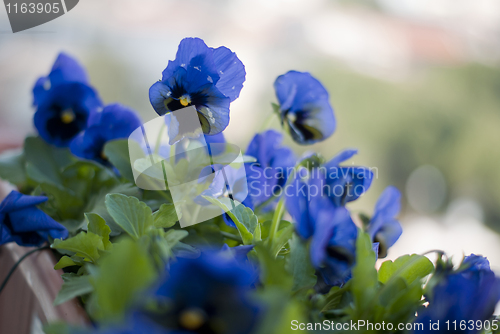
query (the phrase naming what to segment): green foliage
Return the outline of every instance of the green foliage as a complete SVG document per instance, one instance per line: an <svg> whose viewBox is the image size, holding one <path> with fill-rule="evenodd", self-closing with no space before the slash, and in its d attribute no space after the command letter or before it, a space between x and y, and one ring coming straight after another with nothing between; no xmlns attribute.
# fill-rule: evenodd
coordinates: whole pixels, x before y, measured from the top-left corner
<svg viewBox="0 0 500 334"><path fill-rule="evenodd" d="M406 255L399 258L395 261L387 261L383 263L378 273L375 268L375 256L369 236L365 233L360 233L356 246L356 264L352 272L352 279L341 289L332 290L325 302L323 311L338 307L344 297L343 294L349 294L353 300L344 310L347 320L363 320L378 323L382 322L395 324L412 321L415 313L422 304L422 279L433 271L433 265L426 257L418 255Z"/></svg>
<svg viewBox="0 0 500 334"><path fill-rule="evenodd" d="M94 289L91 283L88 275L83 276L79 276L74 274L69 273L67 274L63 274L62 277L64 282L61 289L58 294L54 302L54 305L59 305L69 300L82 295L86 294L91 293Z"/></svg>
<svg viewBox="0 0 500 334"><path fill-rule="evenodd" d="M182 217L178 217L176 211L174 204L162 204L158 210L153 215L153 223L156 228L170 228Z"/></svg>
<svg viewBox="0 0 500 334"><path fill-rule="evenodd" d="M431 261L427 257L415 254L411 255L405 255L400 257L393 262L391 261L385 261L381 266L378 272L378 280L386 285L392 278L400 277L404 279L407 284L411 284L416 280L424 277L431 273L434 267Z"/></svg>
<svg viewBox="0 0 500 334"><path fill-rule="evenodd" d="M105 220L97 214L93 213L86 213L85 216L88 223L88 232L94 233L102 238L103 245L105 250L108 250L112 248L112 245L110 241L110 237L111 229L106 224Z"/></svg>
<svg viewBox="0 0 500 334"><path fill-rule="evenodd" d="M127 233L134 238L138 238L144 235L151 226L153 226L153 219L152 210L145 203L138 200L137 198L120 194L107 194L105 202L106 206L109 213L116 223Z"/></svg>
<svg viewBox="0 0 500 334"><path fill-rule="evenodd" d="M315 274L315 270L312 266L309 257L308 245L300 239L297 235L294 235L290 241L290 253L286 258L286 268L293 278L292 292L304 291L313 288L316 283L317 279Z"/></svg>
<svg viewBox="0 0 500 334"><path fill-rule="evenodd" d="M0 157L0 178L18 186L23 184L26 182L26 178L25 165L26 163L23 151L8 151L1 154Z"/></svg>
<svg viewBox="0 0 500 334"><path fill-rule="evenodd" d="M83 231L73 237L69 238L65 240L56 239L51 246L53 249L64 250L74 252L76 256L82 257L86 261L96 263L100 256L99 250L104 250L103 238L100 236L91 232L83 232Z"/></svg>
<svg viewBox="0 0 500 334"><path fill-rule="evenodd" d="M157 275L152 261L143 245L128 238L124 238L118 242L114 244L113 251L108 255L102 258L99 264L99 270L92 274L91 281L95 291L90 309L94 318L107 321L111 321L118 317L122 317L124 311L137 295L141 291L149 286L154 280Z"/></svg>
<svg viewBox="0 0 500 334"><path fill-rule="evenodd" d="M46 143L39 137L27 137L24 144L24 154L27 165L27 171L28 177L32 182L41 183L50 183L56 185L62 185L63 182L62 171L65 167L76 161L76 159L67 148L57 148Z"/></svg>
<svg viewBox="0 0 500 334"><path fill-rule="evenodd" d="M105 144L104 149L104 153L113 166L117 168L121 175L123 177L127 180L133 182L134 180L133 174L130 162L129 149L129 144L127 139L120 139L111 141Z"/></svg>
<svg viewBox="0 0 500 334"><path fill-rule="evenodd" d="M232 200L228 198L223 198L217 199L212 197L206 196L202 196L207 200L213 204L218 206L228 214L231 218L235 224L245 245L251 245L254 239L254 232L258 232L255 237L256 241L257 240L261 239L260 233L261 229L256 227L260 224L258 224L258 219L251 209L241 204L236 206L235 203L231 203Z"/></svg>

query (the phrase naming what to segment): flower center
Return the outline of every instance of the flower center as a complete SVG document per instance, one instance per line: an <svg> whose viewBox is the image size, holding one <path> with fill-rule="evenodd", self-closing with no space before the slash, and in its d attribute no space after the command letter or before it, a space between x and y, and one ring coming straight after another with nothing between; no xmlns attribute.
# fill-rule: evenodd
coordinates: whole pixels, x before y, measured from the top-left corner
<svg viewBox="0 0 500 334"><path fill-rule="evenodd" d="M191 103L191 99L189 95L185 94L186 95L181 96L179 100L182 106L186 107L187 106Z"/></svg>
<svg viewBox="0 0 500 334"><path fill-rule="evenodd" d="M65 109L61 114L61 120L64 124L68 124L74 121L75 117L75 113L70 109Z"/></svg>
<svg viewBox="0 0 500 334"><path fill-rule="evenodd" d="M182 312L179 317L179 322L182 327L189 330L195 330L201 327L205 323L206 319L206 314L202 309L198 308L189 308Z"/></svg>

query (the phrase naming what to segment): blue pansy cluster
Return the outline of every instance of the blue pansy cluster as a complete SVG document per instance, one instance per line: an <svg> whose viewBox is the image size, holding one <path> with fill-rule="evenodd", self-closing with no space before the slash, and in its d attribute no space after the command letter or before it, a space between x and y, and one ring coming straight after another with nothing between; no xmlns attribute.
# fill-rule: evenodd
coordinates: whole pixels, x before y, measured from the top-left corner
<svg viewBox="0 0 500 334"><path fill-rule="evenodd" d="M23 246L38 246L48 241L58 259L55 269L64 269L64 283L55 303L62 304L78 296L93 322L86 328L62 324L46 325L47 334L81 333L86 334L199 333L218 334L285 333L299 329L312 333L342 331L354 323L384 324L384 329L356 328L359 333L437 332L429 325L440 322L439 332L494 333L500 324L493 314L500 297L500 280L492 271L486 258L473 254L465 258L457 268L441 251L435 265L424 255L404 255L394 260L381 261L403 233L398 218L401 208L401 192L391 185L382 192L371 214L352 212L351 203L362 198L377 178L373 169L347 162L358 153L356 149L344 149L329 160L314 152L298 157L286 143L308 145L329 139L336 130L336 119L326 88L309 73L290 71L278 77L274 84L277 101L268 114L279 119L280 128L265 129L252 138L237 168L226 168L222 162L230 149L223 132L229 124L231 103L240 95L247 72L239 57L226 47L210 48L199 37L181 40L175 59L167 64L161 79L149 88L150 103L158 115L184 112L184 107L196 112L209 155L218 159L203 167L187 147L175 152L168 146L161 146L161 138L149 138L157 154L170 157L162 161L163 171L183 176L194 165L202 174L187 192L199 206L192 212L177 212L169 184L157 191L138 189L133 171L143 169L144 161L130 162L128 137L142 125L134 110L118 103L103 105L84 68L74 59L61 52L48 75L37 80L33 91L37 137L28 137L21 153L0 159L0 176L18 187L0 203L0 244L15 242ZM220 206L224 214L182 229L178 220L185 215L194 217L211 205ZM186 130L179 117L174 127L169 122L169 136L177 141ZM189 144L199 148L200 138L186 138Z"/></svg>

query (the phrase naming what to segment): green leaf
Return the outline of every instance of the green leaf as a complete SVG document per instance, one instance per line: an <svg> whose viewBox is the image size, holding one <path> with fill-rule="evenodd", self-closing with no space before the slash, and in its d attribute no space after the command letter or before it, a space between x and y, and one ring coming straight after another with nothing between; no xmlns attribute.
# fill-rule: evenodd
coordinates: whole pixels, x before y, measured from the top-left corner
<svg viewBox="0 0 500 334"><path fill-rule="evenodd" d="M287 221L282 220L280 223L279 229L274 238L272 248L272 255L273 253L276 257L280 251L286 244L289 241L293 234L294 230L294 225Z"/></svg>
<svg viewBox="0 0 500 334"><path fill-rule="evenodd" d="M176 230L172 229L166 232L162 230L153 230L151 234L153 238L153 247L158 247L159 252L161 255L161 263L164 263L165 260L167 260L173 256L173 248L178 245L181 240L188 236L189 232L185 230Z"/></svg>
<svg viewBox="0 0 500 334"><path fill-rule="evenodd" d="M174 204L162 204L159 209L153 214L154 226L157 228L170 228L181 218L177 216L176 210Z"/></svg>
<svg viewBox="0 0 500 334"><path fill-rule="evenodd" d="M153 225L153 218L151 209L143 202L134 197L131 197L120 194L107 194L105 202L106 206L109 213L117 224L126 232L131 236L135 238L138 238L145 234L148 228Z"/></svg>
<svg viewBox="0 0 500 334"><path fill-rule="evenodd" d="M113 234L118 234L124 231L118 226L107 210L105 203L106 195L109 193L117 193L129 196L133 196L136 197L140 196L140 189L130 184L120 184L120 185L113 187L110 189L102 189L95 194L89 201L87 205L84 210L84 212L90 212L95 213L102 217L106 222L106 224L110 227Z"/></svg>
<svg viewBox="0 0 500 334"><path fill-rule="evenodd" d="M70 274L63 274L62 277L64 281L62 287L54 301L54 305L59 305L78 296L90 293L94 290L88 275L84 276L78 276L74 274L68 273Z"/></svg>
<svg viewBox="0 0 500 334"><path fill-rule="evenodd" d="M9 182L15 185L20 185L26 183L25 158L23 152L18 150L12 150L4 152L0 155L0 178Z"/></svg>
<svg viewBox="0 0 500 334"><path fill-rule="evenodd" d="M56 214L59 221L69 220L73 219L77 219L81 216L85 202L83 200L75 195L72 190L59 186L49 183L41 183L40 186L44 193L48 195L50 203L49 204L56 210Z"/></svg>
<svg viewBox="0 0 500 334"><path fill-rule="evenodd" d="M109 239L109 236L112 230L106 224L105 220L97 214L93 213L86 213L85 216L88 223L88 231L100 236L101 236L105 251L112 248L112 244Z"/></svg>
<svg viewBox="0 0 500 334"><path fill-rule="evenodd" d="M352 278L350 282L354 300L355 310L357 314L356 319L360 319L366 315L362 314L367 310L374 310L371 307L377 292L378 283L377 272L375 268L376 257L372 247L371 237L368 234L360 232L356 242L356 263L352 271Z"/></svg>
<svg viewBox="0 0 500 334"><path fill-rule="evenodd" d="M307 244L301 240L297 235L294 235L290 241L290 253L286 258L286 268L288 272L290 272L293 277L293 281L292 292L310 289L314 287L317 281L317 278L315 274L315 270L312 265L310 259Z"/></svg>
<svg viewBox="0 0 500 334"><path fill-rule="evenodd" d="M112 140L104 145L104 155L108 158L112 165L116 167L122 176L129 181L134 182L134 179L131 164L129 153L128 139Z"/></svg>
<svg viewBox="0 0 500 334"><path fill-rule="evenodd" d="M228 214L231 218L235 224L242 238L244 244L247 245L252 244L254 240L253 234L258 224L258 219L257 217L250 208L244 206L243 204L237 205L237 202L234 203L235 206L233 210L230 198L221 198L219 199L208 196L202 196L207 200L213 204L218 206Z"/></svg>
<svg viewBox="0 0 500 334"><path fill-rule="evenodd" d="M75 258L73 257L69 257L65 255L57 262L57 263L54 267L55 271L56 270L64 268L71 266L79 265L79 266L83 265L83 259L81 258L82 261L75 261Z"/></svg>
<svg viewBox="0 0 500 334"><path fill-rule="evenodd" d="M103 244L102 237L91 232L81 232L73 237L69 238L65 240L58 239L54 240L54 242L51 246L51 248L65 250L73 252L78 256L82 257L86 260L95 263L100 256L98 250L104 250L104 246Z"/></svg>
<svg viewBox="0 0 500 334"><path fill-rule="evenodd" d="M69 165L76 160L76 159L67 148L57 148L46 143L39 137L29 137L25 139L24 147L24 151L26 162L30 164L37 171L39 176L44 175L44 180L48 180L54 184L62 184L61 172L63 168Z"/></svg>
<svg viewBox="0 0 500 334"><path fill-rule="evenodd" d="M174 247L177 243L189 235L188 231L184 230L170 230L166 232L164 237L170 246L170 247Z"/></svg>
<svg viewBox="0 0 500 334"><path fill-rule="evenodd" d="M92 283L95 289L94 301L95 305L90 308L93 312L93 317L110 321L114 318L121 318L133 300L141 291L149 286L156 279L156 273L153 262L145 248L129 238L125 238L114 245L113 250L110 254L105 256L100 260L99 271L93 275Z"/></svg>
<svg viewBox="0 0 500 334"><path fill-rule="evenodd" d="M268 248L264 244L263 242L256 243L254 248L256 252L258 260L259 260L261 281L264 286L279 286L287 290L291 288L293 283L292 278L289 273L285 269L285 260L282 258L276 258L272 256Z"/></svg>
<svg viewBox="0 0 500 334"><path fill-rule="evenodd" d="M399 277L403 278L409 286L416 280L423 278L432 272L433 268L434 268L432 262L427 257L420 255L414 254L412 255L405 255L400 257L393 262L389 260L382 263L378 273L378 280L385 284L390 280Z"/></svg>

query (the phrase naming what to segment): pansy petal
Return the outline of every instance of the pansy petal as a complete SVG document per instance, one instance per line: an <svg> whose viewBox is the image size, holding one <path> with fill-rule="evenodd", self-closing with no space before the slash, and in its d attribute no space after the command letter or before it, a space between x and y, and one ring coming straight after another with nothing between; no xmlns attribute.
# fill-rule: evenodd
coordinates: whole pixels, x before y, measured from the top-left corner
<svg viewBox="0 0 500 334"><path fill-rule="evenodd" d="M46 97L50 88L50 80L46 77L40 77L36 82L33 88L33 106L36 106L40 104Z"/></svg>
<svg viewBox="0 0 500 334"><path fill-rule="evenodd" d="M285 192L286 199L285 204L287 210L292 217L297 232L302 238L307 239L314 233L314 227L310 219L307 197L307 185L296 178L290 185Z"/></svg>
<svg viewBox="0 0 500 334"><path fill-rule="evenodd" d="M226 96L229 97L231 102L238 98L244 82L246 74L244 65L232 51L225 47L220 47L213 50L213 56L216 68L220 78L215 86Z"/></svg>
<svg viewBox="0 0 500 334"><path fill-rule="evenodd" d="M206 45L204 41L199 38L184 38L180 43L177 52L175 60L168 62L167 68L163 71L162 76L162 81L168 80L174 73L178 67L187 68L193 58L199 55L212 54L212 50Z"/></svg>
<svg viewBox="0 0 500 334"><path fill-rule="evenodd" d="M208 95L206 105L197 106L200 120L204 134L213 135L220 133L229 125L229 99L223 95L214 87L210 89L205 90Z"/></svg>
<svg viewBox="0 0 500 334"><path fill-rule="evenodd" d="M52 87L68 82L79 82L84 84L88 84L89 82L88 76L85 70L75 59L68 55L64 53L60 53L57 58L55 62L49 75L50 83Z"/></svg>
<svg viewBox="0 0 500 334"><path fill-rule="evenodd" d="M352 157L358 153L358 149L347 149L342 151L332 158L331 160L324 164L324 166L327 170L328 174L330 171L330 169L339 167L340 163L350 159Z"/></svg>
<svg viewBox="0 0 500 334"><path fill-rule="evenodd" d="M401 205L400 203L401 199L401 194L399 190L395 187L389 185L383 192L380 196L375 206L375 212L374 219L377 219L378 216L388 217L389 218L393 218L399 214Z"/></svg>
<svg viewBox="0 0 500 334"><path fill-rule="evenodd" d="M165 101L171 100L171 88L166 85L162 82L157 82L151 86L149 90L149 97L152 105L157 114L161 116L165 114L170 111L166 107Z"/></svg>

